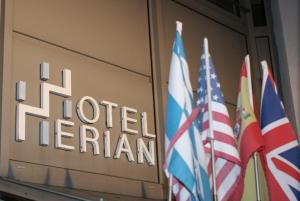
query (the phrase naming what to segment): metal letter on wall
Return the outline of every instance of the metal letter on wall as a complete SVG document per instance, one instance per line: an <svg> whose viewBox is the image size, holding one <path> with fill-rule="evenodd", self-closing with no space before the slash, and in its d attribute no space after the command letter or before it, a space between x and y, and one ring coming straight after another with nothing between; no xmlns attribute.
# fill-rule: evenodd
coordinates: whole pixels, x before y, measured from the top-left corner
<svg viewBox="0 0 300 201"><path fill-rule="evenodd" d="M98 141L99 135L98 130L94 127L89 126L85 125L81 125L83 126L80 126L80 152L87 152L87 145L86 147L87 142L91 143L91 144L93 148L93 153L94 155L98 155L100 154ZM87 137L87 131L90 131L92 133L93 137Z"/></svg>
<svg viewBox="0 0 300 201"><path fill-rule="evenodd" d="M137 130L128 128L128 123L133 124L137 123L137 120L129 117L128 114L136 114L137 112L137 110L133 108L125 107L125 106L121 108L121 131L129 134L138 134L138 132Z"/></svg>
<svg viewBox="0 0 300 201"><path fill-rule="evenodd" d="M25 132L26 128L25 126L26 118L26 114L43 118L49 118L50 102L50 93L67 98L71 96L71 71L65 68L62 72L62 87L47 83L46 82L49 77L48 74L49 68L49 64L43 62L41 66L41 78L42 82L40 85L41 92L40 97L40 107L36 107L20 103L17 105L16 118L16 141L25 141ZM17 101L23 101L21 97L26 97L25 91L26 87L26 82L17 82L23 84L17 84Z"/></svg>
<svg viewBox="0 0 300 201"><path fill-rule="evenodd" d="M92 124L98 121L100 113L99 107L97 101L93 98L89 96L85 96L81 98L77 104L77 113L80 120L84 123ZM88 102L91 106L93 111L93 115L92 119L89 119L84 113L83 108L84 102Z"/></svg>
<svg viewBox="0 0 300 201"><path fill-rule="evenodd" d="M133 155L132 150L131 150L129 142L126 134L121 134L119 138L119 139L115 153L114 157L115 159L119 159L121 155L122 151L123 152L125 153L127 157L129 162L131 162L135 161Z"/></svg>

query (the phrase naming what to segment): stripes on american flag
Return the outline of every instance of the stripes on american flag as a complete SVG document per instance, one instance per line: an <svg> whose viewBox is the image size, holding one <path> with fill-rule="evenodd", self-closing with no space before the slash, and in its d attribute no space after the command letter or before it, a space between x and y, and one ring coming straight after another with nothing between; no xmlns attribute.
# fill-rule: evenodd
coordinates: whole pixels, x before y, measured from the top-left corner
<svg viewBox="0 0 300 201"><path fill-rule="evenodd" d="M221 91L221 87L218 81L213 62L209 54L209 62L208 66L210 71L211 89L211 102L213 122L213 128L215 155L216 180L218 200L223 201L227 200L232 197L233 191L237 190L238 186L241 181L241 172L240 159L236 144L236 140L233 134L227 108L225 106L223 93ZM204 51L201 57L201 61L199 73L197 95L197 105L201 108L199 116L199 122L206 153L210 157L209 129L208 106L206 74L205 55ZM208 166L208 174L210 178L210 182L212 187L211 159Z"/></svg>

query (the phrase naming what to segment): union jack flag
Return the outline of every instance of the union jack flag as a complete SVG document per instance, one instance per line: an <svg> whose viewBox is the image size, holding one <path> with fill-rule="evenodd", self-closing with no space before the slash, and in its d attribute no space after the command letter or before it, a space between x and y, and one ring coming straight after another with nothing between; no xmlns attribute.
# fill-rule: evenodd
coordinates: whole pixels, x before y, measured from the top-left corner
<svg viewBox="0 0 300 201"><path fill-rule="evenodd" d="M205 53L204 50L201 57L201 61L199 73L197 94L197 104L201 109L199 115L199 121L202 138L204 144L204 148L209 158L210 156L209 129L209 119L207 86L206 75L206 68L208 67L210 71L211 93L211 98L212 116L213 120L212 125L215 153L216 185L217 195L219 201L224 201L229 199L234 200L232 197L234 191L238 191L238 188L241 181L241 170L239 153L238 153L236 145L236 140L233 134L227 108L225 106L223 93L221 91L221 87L216 75L215 68L210 55L206 55L210 58L208 63L206 66ZM208 166L208 173L210 178L210 182L212 185L211 159Z"/></svg>
<svg viewBox="0 0 300 201"><path fill-rule="evenodd" d="M261 101L261 123L262 134L265 141L264 160L264 167L268 186L270 201L295 201L300 200L300 150L299 145L290 123L285 113L284 108L278 95L275 83L268 69L266 61L262 62L263 72L262 92Z"/></svg>

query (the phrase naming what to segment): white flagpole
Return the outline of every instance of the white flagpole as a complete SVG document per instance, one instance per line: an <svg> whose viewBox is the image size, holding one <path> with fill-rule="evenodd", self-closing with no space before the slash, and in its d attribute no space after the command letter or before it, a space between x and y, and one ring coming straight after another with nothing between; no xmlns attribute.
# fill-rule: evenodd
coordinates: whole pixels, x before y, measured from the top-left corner
<svg viewBox="0 0 300 201"><path fill-rule="evenodd" d="M168 183L169 188L168 195L168 201L172 201L172 190L173 176L171 173L169 179L169 185ZM182 23L180 21L176 21L176 31L178 31L181 37L182 33Z"/></svg>
<svg viewBox="0 0 300 201"><path fill-rule="evenodd" d="M211 149L211 157L212 171L213 191L213 195L214 201L218 201L216 185L216 179L215 162L215 158L214 141L214 137L212 128L213 128L212 108L211 101L211 82L210 77L209 58L208 43L208 39L206 38L204 38L204 42L205 62L206 75L207 91L208 106L209 124L209 134Z"/></svg>
<svg viewBox="0 0 300 201"><path fill-rule="evenodd" d="M252 86L251 75L250 64L250 60L249 55L246 55L245 60L247 75L247 86L248 84L247 91L251 107L254 112L254 105L253 101ZM254 165L255 179L256 195L256 199L257 201L261 201L260 189L259 180L258 162L257 159L257 152L255 152L253 156Z"/></svg>
<svg viewBox="0 0 300 201"><path fill-rule="evenodd" d="M172 201L172 189L173 175L170 175L169 180L169 188L168 197L168 201Z"/></svg>

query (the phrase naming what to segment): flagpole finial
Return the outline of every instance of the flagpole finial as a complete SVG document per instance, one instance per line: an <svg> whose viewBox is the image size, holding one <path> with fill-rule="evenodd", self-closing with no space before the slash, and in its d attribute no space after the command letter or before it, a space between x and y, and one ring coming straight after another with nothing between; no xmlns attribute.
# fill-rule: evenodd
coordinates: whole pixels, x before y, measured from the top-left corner
<svg viewBox="0 0 300 201"><path fill-rule="evenodd" d="M248 53L245 57L246 68L248 65L250 68L250 57ZM247 72L247 74L248 74L248 73Z"/></svg>
<svg viewBox="0 0 300 201"><path fill-rule="evenodd" d="M250 57L248 53L245 57L245 59L250 59Z"/></svg>
<svg viewBox="0 0 300 201"><path fill-rule="evenodd" d="M206 55L209 55L208 46L208 40L205 36L204 41L204 50Z"/></svg>
<svg viewBox="0 0 300 201"><path fill-rule="evenodd" d="M252 85L251 72L250 61L250 57L248 53L245 57L246 72L247 76L247 92L249 101L252 109L253 109L254 105L253 100Z"/></svg>
<svg viewBox="0 0 300 201"><path fill-rule="evenodd" d="M250 76L251 75L250 70L250 57L248 53L245 57L244 61L245 61L247 71L247 75Z"/></svg>
<svg viewBox="0 0 300 201"><path fill-rule="evenodd" d="M205 43L208 44L208 40L207 37L204 37L204 45Z"/></svg>
<svg viewBox="0 0 300 201"><path fill-rule="evenodd" d="M181 36L182 32L182 22L178 21L176 21L176 29L179 33Z"/></svg>
<svg viewBox="0 0 300 201"><path fill-rule="evenodd" d="M266 60L264 60L259 63L261 63L261 67L263 71L268 68L268 65Z"/></svg>
<svg viewBox="0 0 300 201"><path fill-rule="evenodd" d="M263 66L267 66L267 62L268 61L264 60L262 61L261 62L262 67Z"/></svg>

